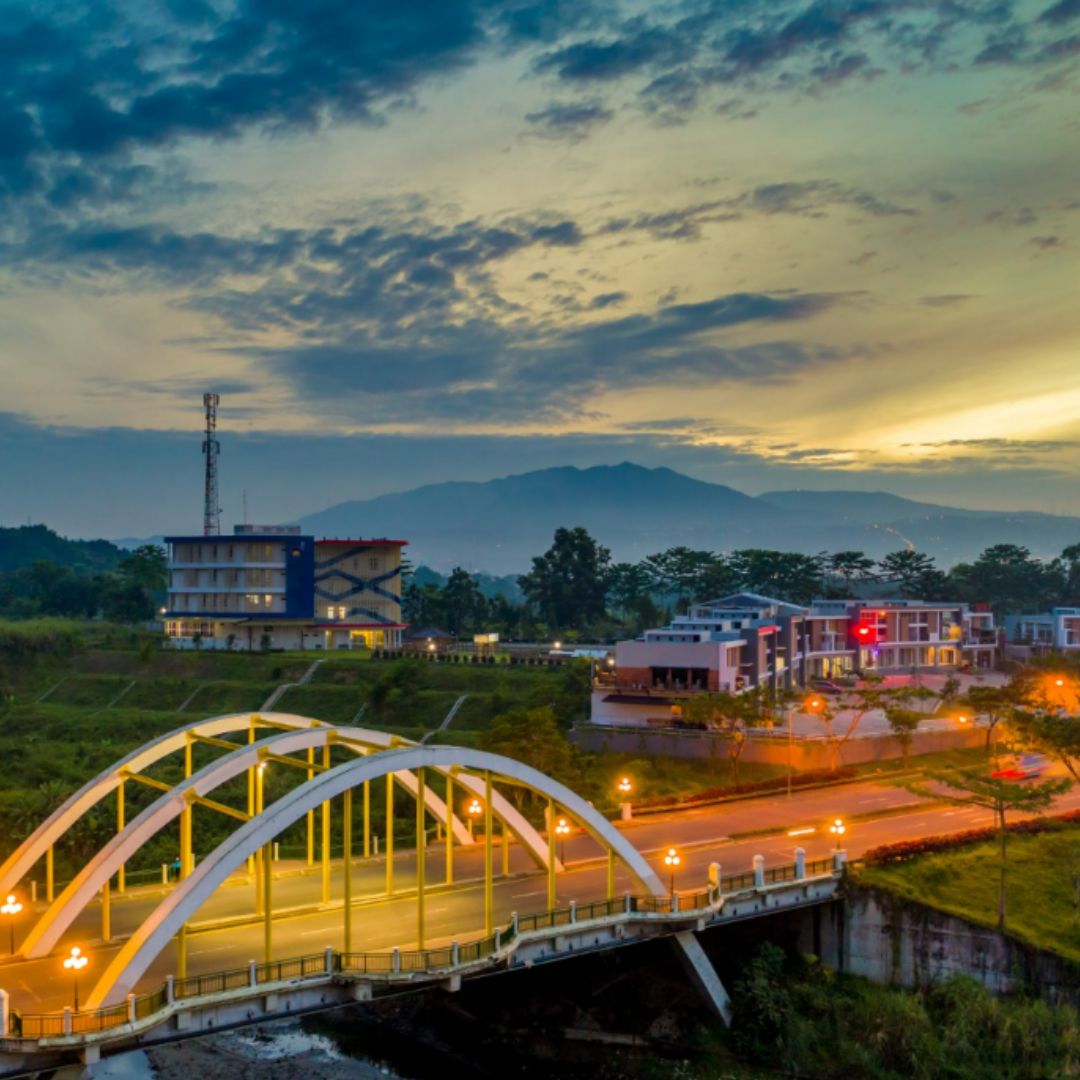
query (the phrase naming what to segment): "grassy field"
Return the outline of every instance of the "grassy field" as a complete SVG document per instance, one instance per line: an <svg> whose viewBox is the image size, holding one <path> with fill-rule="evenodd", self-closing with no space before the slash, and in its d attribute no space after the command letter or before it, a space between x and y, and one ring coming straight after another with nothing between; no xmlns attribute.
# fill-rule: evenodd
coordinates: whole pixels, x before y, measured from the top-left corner
<svg viewBox="0 0 1080 1080"><path fill-rule="evenodd" d="M1030 943L1080 961L1080 910L1077 881L1080 874L1080 827L1064 825L1054 831L1029 836L1013 835L1008 838L1007 932ZM923 855L904 863L859 868L858 881L885 889L902 898L921 903L987 926L997 926L999 847L994 841L942 853Z"/></svg>

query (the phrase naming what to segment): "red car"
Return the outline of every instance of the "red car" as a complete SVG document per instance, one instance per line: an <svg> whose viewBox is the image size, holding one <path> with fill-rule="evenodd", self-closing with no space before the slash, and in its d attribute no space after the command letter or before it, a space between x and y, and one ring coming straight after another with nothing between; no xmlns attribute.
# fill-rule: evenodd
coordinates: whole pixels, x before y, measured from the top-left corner
<svg viewBox="0 0 1080 1080"><path fill-rule="evenodd" d="M1005 767L992 773L992 778L1018 781L1034 779L1044 774L1048 767L1048 760L1042 754L1024 754Z"/></svg>

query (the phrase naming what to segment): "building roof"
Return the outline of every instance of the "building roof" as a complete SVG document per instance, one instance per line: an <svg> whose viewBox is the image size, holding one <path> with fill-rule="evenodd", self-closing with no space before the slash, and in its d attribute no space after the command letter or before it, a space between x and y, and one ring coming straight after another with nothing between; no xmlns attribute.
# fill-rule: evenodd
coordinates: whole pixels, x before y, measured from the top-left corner
<svg viewBox="0 0 1080 1080"><path fill-rule="evenodd" d="M319 545L339 545L378 544L403 546L409 544L408 540L401 539L379 538L317 538L315 542Z"/></svg>

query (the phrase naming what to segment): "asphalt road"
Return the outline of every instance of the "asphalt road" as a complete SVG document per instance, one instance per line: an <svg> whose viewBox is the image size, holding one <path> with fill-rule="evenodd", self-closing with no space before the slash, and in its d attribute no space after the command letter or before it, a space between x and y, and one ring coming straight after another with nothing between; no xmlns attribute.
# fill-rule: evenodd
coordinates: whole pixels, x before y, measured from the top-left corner
<svg viewBox="0 0 1080 1080"><path fill-rule="evenodd" d="M646 857L666 883L663 854L674 845L683 857L675 888L698 889L706 883L709 863L719 861L725 874L751 869L753 855L763 854L767 866L793 862L796 845L804 847L810 860L826 855L836 846L826 827L838 815L848 823L843 845L852 859L879 844L991 825L990 815L982 809L921 803L908 792L869 781L827 789L754 799L635 820L622 826L623 833ZM273 887L275 958L312 954L343 945L342 881L340 863L334 867L331 908L320 909L320 875L295 864L279 864ZM74 943L88 951L91 961L80 982L83 1000L118 946L100 944L100 911L96 904L80 915L51 957L42 960L0 964L0 985L12 995L12 1006L24 1013L56 1010L72 1002L72 984L60 964ZM482 845L455 849L455 886L443 887L444 848L433 844L427 857L426 945L433 946L456 938L463 941L482 934ZM385 863L381 858L354 863L353 949L361 952L417 947L415 895L384 897ZM190 933L188 975L238 968L263 957L262 920ZM603 898L606 888L606 863L598 846L585 834L569 836L565 846L566 871L558 876L559 904ZM514 910L525 915L546 908L546 879L519 846L511 846L510 877L495 879L496 923L506 923ZM254 915L254 889L239 878L217 892L200 913L196 926ZM141 890L113 900L112 931L115 936L129 935L161 899L161 890ZM415 890L415 852L403 850L395 857L395 889ZM145 976L144 990L160 984L176 965L172 947L160 955ZM1080 792L1071 792L1058 802L1058 811L1080 807ZM619 866L617 890L641 890ZM498 876L502 859L496 849L495 868Z"/></svg>

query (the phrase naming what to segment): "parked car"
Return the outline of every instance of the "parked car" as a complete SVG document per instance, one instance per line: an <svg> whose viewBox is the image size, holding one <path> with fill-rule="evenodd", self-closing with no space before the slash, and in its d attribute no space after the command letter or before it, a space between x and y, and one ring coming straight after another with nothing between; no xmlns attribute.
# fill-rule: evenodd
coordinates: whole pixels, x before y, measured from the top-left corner
<svg viewBox="0 0 1080 1080"><path fill-rule="evenodd" d="M992 778L1019 781L1033 779L1043 775L1047 770L1049 763L1043 754L1029 753L1021 755L1000 769L992 773Z"/></svg>
<svg viewBox="0 0 1080 1080"><path fill-rule="evenodd" d="M823 679L813 680L812 689L817 692L828 695L839 695L845 692L843 688L834 681Z"/></svg>

